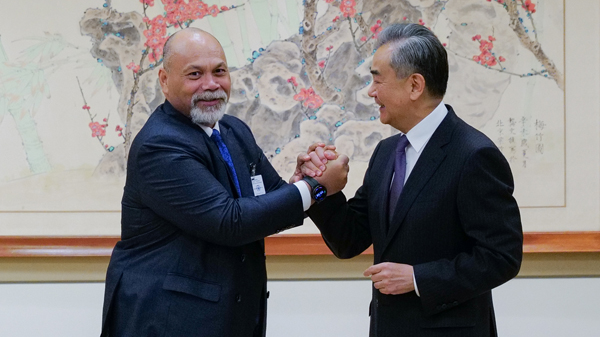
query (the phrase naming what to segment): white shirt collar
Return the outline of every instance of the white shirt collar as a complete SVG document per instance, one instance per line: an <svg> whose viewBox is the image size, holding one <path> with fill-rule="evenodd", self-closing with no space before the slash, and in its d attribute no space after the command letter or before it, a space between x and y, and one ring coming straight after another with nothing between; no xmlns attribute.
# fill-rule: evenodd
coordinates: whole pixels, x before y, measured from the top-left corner
<svg viewBox="0 0 600 337"><path fill-rule="evenodd" d="M447 114L448 110L443 101L433 110L433 111L410 130L406 135L410 143L410 144L417 153L420 153L437 128L441 123Z"/></svg>
<svg viewBox="0 0 600 337"><path fill-rule="evenodd" d="M211 128L207 126L203 125L199 125L204 131L208 136L210 138L212 135L213 129L215 129L219 131L220 132L219 124L218 120L215 124L214 128Z"/></svg>

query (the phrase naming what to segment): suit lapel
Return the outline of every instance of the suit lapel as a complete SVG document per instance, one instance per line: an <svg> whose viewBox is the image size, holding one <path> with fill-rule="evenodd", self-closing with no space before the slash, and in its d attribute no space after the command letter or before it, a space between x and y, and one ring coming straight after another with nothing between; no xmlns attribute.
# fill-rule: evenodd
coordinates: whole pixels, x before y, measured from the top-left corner
<svg viewBox="0 0 600 337"><path fill-rule="evenodd" d="M186 117L172 106L170 102L166 101L163 106L163 111L167 114L175 118L197 130L198 133L202 135L208 150L214 160L218 160L220 164L219 167L214 167L219 171L224 171L228 177L229 186L225 186L226 182L222 181L224 177L217 173L215 177L222 183L225 188L229 187L231 194L235 196L237 194L232 175L229 170L228 165L223 158L219 149L215 141L212 140L201 127L193 123L189 117ZM233 132L231 132L229 127L226 124L219 122L222 137L231 155L238 177L242 194L245 195L243 185L238 167L243 159L244 158L239 155L240 151L234 141L227 139L230 138L234 138ZM236 151L232 152L232 143L235 144Z"/></svg>
<svg viewBox="0 0 600 337"><path fill-rule="evenodd" d="M390 224L389 231L386 236L382 251L383 252L387 247L398 230L401 226L407 214L423 188L437 170L446 156L443 146L450 141L456 121L456 117L450 106L448 106L448 114L433 134L423 151L405 184L401 194Z"/></svg>

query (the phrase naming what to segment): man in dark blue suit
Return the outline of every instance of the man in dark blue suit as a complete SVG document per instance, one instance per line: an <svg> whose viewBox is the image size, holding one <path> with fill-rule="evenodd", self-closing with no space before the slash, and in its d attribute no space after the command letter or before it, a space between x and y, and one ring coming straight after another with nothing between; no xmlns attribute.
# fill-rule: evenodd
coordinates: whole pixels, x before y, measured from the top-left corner
<svg viewBox="0 0 600 337"><path fill-rule="evenodd" d="M107 273L102 330L102 336L148 337L152 336L253 337L265 335L266 303L267 296L264 245L263 237L303 223L304 211L312 204L309 186L304 180L289 185L281 179L257 145L248 126L238 119L224 114L230 91L231 81L223 49L213 36L199 29L189 28L172 35L164 47L164 69L159 70L159 79L167 101L155 110L134 140L128 158L127 178L122 201L122 235L113 252ZM347 157L342 160L330 161L328 170L343 177L347 172ZM343 178L327 186L331 194L342 189L345 182ZM324 144L318 146L319 158L336 159L333 153L324 153ZM299 164L311 159L307 156L299 156ZM295 180L301 177L297 168Z"/></svg>
<svg viewBox="0 0 600 337"><path fill-rule="evenodd" d="M331 250L340 258L348 258L358 255L372 244L374 249L374 264L364 272L373 282L373 295L370 308L371 320L370 335L380 337L403 336L483 337L497 335L492 300L491 289L517 276L522 258L522 230L518 206L512 195L514 185L510 168L503 155L487 137L462 121L442 99L445 93L449 74L446 50L429 29L415 24L391 25L380 33L371 69L373 81L369 94L380 107L380 121L399 130L400 134L381 141L374 151L362 185L353 198L347 201L343 193L338 193L311 207L308 213L318 227ZM328 184L328 177L316 177L323 184ZM309 173L311 163L307 163L303 169Z"/></svg>

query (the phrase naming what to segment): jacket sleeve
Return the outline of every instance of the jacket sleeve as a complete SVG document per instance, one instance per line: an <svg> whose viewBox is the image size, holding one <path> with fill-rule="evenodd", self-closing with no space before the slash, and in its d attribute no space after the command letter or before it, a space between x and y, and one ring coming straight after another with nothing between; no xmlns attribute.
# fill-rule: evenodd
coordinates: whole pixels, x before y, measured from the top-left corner
<svg viewBox="0 0 600 337"><path fill-rule="evenodd" d="M369 193L370 169L380 147L379 144L374 151L364 178L363 184L357 191L354 197L347 201L345 195L341 192L328 197L324 201L319 204L314 204L307 212L307 213L319 229L326 243L330 249L338 258L345 259L354 257L365 251L373 242L370 229L368 209L369 207Z"/></svg>
<svg viewBox="0 0 600 337"><path fill-rule="evenodd" d="M153 210L158 215L187 233L206 241L227 246L239 246L262 239L285 228L302 223L304 216L300 194L295 186L282 183L281 178L268 177L268 193L257 197L253 196L236 199L232 197L210 171L198 155L174 142L147 142L141 146L133 162L138 172L137 178L143 203ZM268 162L260 164L271 167L271 175L275 172Z"/></svg>
<svg viewBox="0 0 600 337"><path fill-rule="evenodd" d="M455 307L468 300L484 293L516 276L520 268L522 257L523 234L518 206L512 195L514 187L513 180L509 165L496 147L486 147L475 150L468 158L461 173L456 200L460 225L472 243L471 251L461 253L449 260L441 260L415 265L414 272L423 307L427 314L434 314Z"/></svg>

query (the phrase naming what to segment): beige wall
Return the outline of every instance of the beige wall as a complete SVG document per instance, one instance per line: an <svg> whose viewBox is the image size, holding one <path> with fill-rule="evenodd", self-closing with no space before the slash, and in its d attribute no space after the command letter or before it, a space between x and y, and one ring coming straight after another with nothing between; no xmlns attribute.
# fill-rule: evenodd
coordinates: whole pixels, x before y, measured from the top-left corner
<svg viewBox="0 0 600 337"><path fill-rule="evenodd" d="M493 291L499 335L505 337L597 337L600 330L600 291L600 278L519 278L511 281ZM270 281L268 286L271 293L268 309L267 337L366 337L368 329L368 306L371 286L369 281L350 280L324 281L289 280L285 281ZM97 337L99 333L104 284L100 282L89 283L0 283L0 337Z"/></svg>
<svg viewBox="0 0 600 337"><path fill-rule="evenodd" d="M109 257L81 257L61 258L53 257L51 258L0 258L0 282L104 282ZM266 262L270 280L304 280L327 279L363 279L362 272L372 263L372 255L363 255L349 260L340 260L332 256L269 256ZM540 253L525 255L519 277L563 277L600 276L600 253L566 253L558 254Z"/></svg>

